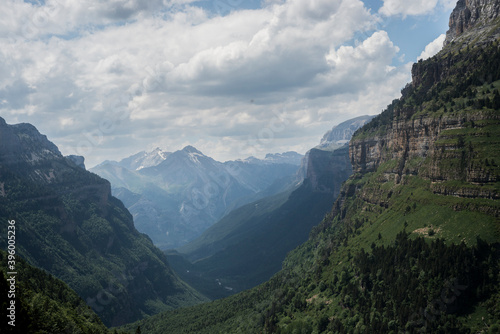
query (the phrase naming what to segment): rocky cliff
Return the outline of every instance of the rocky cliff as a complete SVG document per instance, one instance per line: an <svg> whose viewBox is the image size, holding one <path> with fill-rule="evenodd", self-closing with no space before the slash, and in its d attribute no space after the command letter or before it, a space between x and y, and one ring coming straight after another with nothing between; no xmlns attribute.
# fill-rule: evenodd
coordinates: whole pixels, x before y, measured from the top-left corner
<svg viewBox="0 0 500 334"><path fill-rule="evenodd" d="M65 158L56 146L37 130L33 125L25 123L10 125L6 124L5 120L0 117L0 170L12 172L17 177L28 180L42 186L49 188L53 191L45 200L49 200L55 196L70 195L80 198L94 198L104 213L111 193L111 188L109 182L90 173L80 173L84 169L83 157L70 156ZM75 174L80 176L75 178Z"/></svg>
<svg viewBox="0 0 500 334"><path fill-rule="evenodd" d="M319 145L308 151L302 159L295 178L295 183L301 183L305 178L309 179L312 186L315 190L326 187L329 182L323 183L320 179L327 175L332 175L339 171L343 175L351 175L352 169L348 162L339 155L347 151L341 148L347 145L356 131L376 116L369 116L365 115L348 120L332 127L332 129L325 133L322 138ZM337 196L338 188L334 191ZM344 157L348 159L348 154Z"/></svg>
<svg viewBox="0 0 500 334"><path fill-rule="evenodd" d="M459 0L450 17L449 26L450 28L446 35L445 44L446 45L458 40L456 39L461 36L463 40L470 42L472 38L476 39L475 43L482 41L494 40L500 32L500 27L496 24L495 19L500 15L500 2L493 0Z"/></svg>
<svg viewBox="0 0 500 334"><path fill-rule="evenodd" d="M347 146L343 148L340 148L332 152L317 149L313 149L308 152L306 179L310 184L313 190L313 191L330 192L337 196L343 182L351 175L352 171L349 161L348 151Z"/></svg>
<svg viewBox="0 0 500 334"><path fill-rule="evenodd" d="M0 221L16 220L16 253L26 259L32 264L63 280L85 300L108 326L122 324L165 309L197 302L205 299L178 279L169 267L165 257L159 249L155 248L150 240L135 229L132 217L120 201L111 196L109 182L81 168L82 161L76 157L70 158L63 157L56 146L52 143L33 126L28 124L9 125L0 117ZM7 247L7 224L0 224L0 247Z"/></svg>
<svg viewBox="0 0 500 334"><path fill-rule="evenodd" d="M489 43L468 44L466 51L458 51L450 44L434 57L414 65L412 71L412 82L402 92L402 98L393 102L384 113L380 115L356 134L350 144L350 155L354 171L358 173L375 172L382 164L388 164L383 176L386 181L403 182L405 175L415 175L431 181L433 190L437 193L473 198L478 197L498 199L500 195L496 184L500 178L495 168L495 156L498 152L497 131L500 124L500 97L498 90L500 75L500 55L497 32L493 29L486 35L484 28L499 24L498 13L499 1L459 1L450 21L450 30L448 34L456 43L467 42L472 35L487 39ZM455 34L458 26L467 26L467 36ZM457 24L458 18L469 21Z"/></svg>

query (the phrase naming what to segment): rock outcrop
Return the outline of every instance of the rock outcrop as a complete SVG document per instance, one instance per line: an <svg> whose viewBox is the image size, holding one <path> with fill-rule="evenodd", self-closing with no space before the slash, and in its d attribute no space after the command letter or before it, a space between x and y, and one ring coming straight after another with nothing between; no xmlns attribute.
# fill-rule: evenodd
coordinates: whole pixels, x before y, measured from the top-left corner
<svg viewBox="0 0 500 334"><path fill-rule="evenodd" d="M85 160L83 156L71 155L65 157L67 158L67 159L79 167L85 170Z"/></svg>
<svg viewBox="0 0 500 334"><path fill-rule="evenodd" d="M496 0L459 0L450 17L449 26L450 28L446 35L444 45L447 45L454 41L461 36L470 40L471 36L479 39L475 42L492 40L496 38L500 32L500 28L493 22L500 14L500 2ZM491 34L491 30L495 30L495 34Z"/></svg>
<svg viewBox="0 0 500 334"><path fill-rule="evenodd" d="M306 178L311 184L313 191L326 192L332 192L336 198L338 194L342 184L352 173L352 169L349 163L348 149L347 144L345 147L337 149L332 152L315 149L310 150L308 153Z"/></svg>

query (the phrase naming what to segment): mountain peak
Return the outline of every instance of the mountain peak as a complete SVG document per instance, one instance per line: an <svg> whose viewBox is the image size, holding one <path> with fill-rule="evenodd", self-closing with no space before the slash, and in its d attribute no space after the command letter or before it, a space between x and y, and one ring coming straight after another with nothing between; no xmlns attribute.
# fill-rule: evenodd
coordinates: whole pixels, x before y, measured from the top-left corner
<svg viewBox="0 0 500 334"><path fill-rule="evenodd" d="M449 29L446 34L444 45L448 45L460 38L464 38L468 40L468 36L475 38L480 37L481 41L486 42L495 39L500 33L500 28L494 24L494 20L500 15L500 0L459 0L455 8L450 16L449 25Z"/></svg>
<svg viewBox="0 0 500 334"><path fill-rule="evenodd" d="M62 159L62 155L57 146L50 141L33 126L31 124L23 123L11 125L7 124L4 119L0 118L0 156L3 156L5 163L12 165L20 163L34 166L43 164L45 160L56 159Z"/></svg>
<svg viewBox="0 0 500 334"><path fill-rule="evenodd" d="M153 150L149 152L145 151L142 151L123 159L119 162L115 163L130 170L140 170L144 168L156 166L165 160L170 153L162 150L162 149L158 147Z"/></svg>
<svg viewBox="0 0 500 334"><path fill-rule="evenodd" d="M204 154L202 153L194 147L190 145L189 145L185 147L180 151L187 153L196 153L202 155Z"/></svg>
<svg viewBox="0 0 500 334"><path fill-rule="evenodd" d="M167 152L162 149L158 147L157 147L148 154L152 155L156 155L163 159L164 160L170 153L171 152Z"/></svg>
<svg viewBox="0 0 500 334"><path fill-rule="evenodd" d="M357 129L361 127L373 118L374 116L363 115L343 122L335 126L329 131L325 134L321 140L319 147L324 149L330 147L337 147L345 144L349 142L352 136Z"/></svg>

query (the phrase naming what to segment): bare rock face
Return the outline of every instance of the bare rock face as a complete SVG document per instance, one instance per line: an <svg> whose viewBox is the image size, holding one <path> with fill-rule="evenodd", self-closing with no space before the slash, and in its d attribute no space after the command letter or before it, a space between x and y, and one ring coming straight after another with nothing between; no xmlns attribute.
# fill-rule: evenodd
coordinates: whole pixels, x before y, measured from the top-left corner
<svg viewBox="0 0 500 334"><path fill-rule="evenodd" d="M66 160L67 159L72 162L79 167L85 170L86 169L85 166L84 162L85 160L83 156L71 155L67 156L66 155Z"/></svg>
<svg viewBox="0 0 500 334"><path fill-rule="evenodd" d="M446 170L440 166L443 161L461 158L462 152L469 154L466 147L461 148L457 141L446 141L446 136L442 132L449 130L464 129L468 124L495 120L500 121L500 115L492 113L475 113L467 116L459 115L452 115L441 117L421 117L409 120L399 119L393 121L391 129L383 135L377 135L362 139L352 139L350 146L350 154L354 172L374 172L383 163L390 160L400 161L385 176L387 180L399 183L404 176L408 174L419 175L435 182L454 180L461 180L476 184L493 184L500 181L498 175L491 174L485 169L466 160L463 167ZM470 193L470 197L498 197L488 192L483 193ZM409 161L416 159L422 161L428 159L424 169L420 169L421 164L412 165Z"/></svg>
<svg viewBox="0 0 500 334"><path fill-rule="evenodd" d="M349 162L348 148L347 145L334 151L326 151L317 149L313 149L308 152L306 179L309 181L312 187L313 191L326 192L330 192L337 196L342 184L352 173L352 169Z"/></svg>
<svg viewBox="0 0 500 334"><path fill-rule="evenodd" d="M412 71L412 83L403 90L403 97L393 103L389 109L361 130L362 135L355 136L350 143L350 155L354 173L363 174L377 171L382 164L387 163L381 176L386 181L403 183L406 175L415 175L431 181L433 191L440 194L462 197L499 199L500 195L494 185L500 181L500 175L493 170L487 161L490 157L481 152L483 145L489 145L493 150L495 144L487 131L500 123L500 114L491 105L487 107L479 103L491 98L481 94L481 87L500 79L500 69L498 65L499 50L496 44L500 39L500 0L460 0L452 14L446 42L461 46L458 50L452 45L431 59L414 64ZM452 111L447 111L453 98L468 98L468 104L453 105ZM453 97L445 92L455 91ZM482 145L477 144L481 137Z"/></svg>
<svg viewBox="0 0 500 334"><path fill-rule="evenodd" d="M0 170L13 172L19 177L26 178L40 185L49 186L57 193L71 193L83 197L88 196L97 197L101 208L105 207L111 194L110 182L87 173L82 173L81 169L85 169L83 157L64 157L55 144L48 140L46 136L41 134L33 125L24 123L11 125L7 124L4 119L0 117ZM0 172L0 183L4 178ZM79 179L73 176L82 174ZM10 195L4 190L6 196Z"/></svg>
<svg viewBox="0 0 500 334"><path fill-rule="evenodd" d="M449 27L444 44L447 45L461 36L467 37L467 33L481 25L481 29L489 30L494 29L499 30L499 28L492 24L493 20L499 16L500 12L500 0L459 0L456 7L450 16Z"/></svg>

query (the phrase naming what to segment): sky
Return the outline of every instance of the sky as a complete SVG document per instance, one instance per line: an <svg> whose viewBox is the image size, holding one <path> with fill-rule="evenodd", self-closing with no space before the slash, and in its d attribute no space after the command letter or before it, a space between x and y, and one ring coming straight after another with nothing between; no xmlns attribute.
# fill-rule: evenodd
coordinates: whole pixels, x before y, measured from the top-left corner
<svg viewBox="0 0 500 334"><path fill-rule="evenodd" d="M53 0L37 1L3 0L0 15L0 114L9 124L31 123L56 144L64 155L84 155L88 168L106 160L119 160L142 150L150 151L157 147L172 152L190 144L218 161L224 161L289 151L305 152L318 144L324 133L340 122L359 116L379 114L393 99L400 97L400 91L411 79L411 65L419 59L431 57L441 49L454 0L159 0Z"/></svg>

